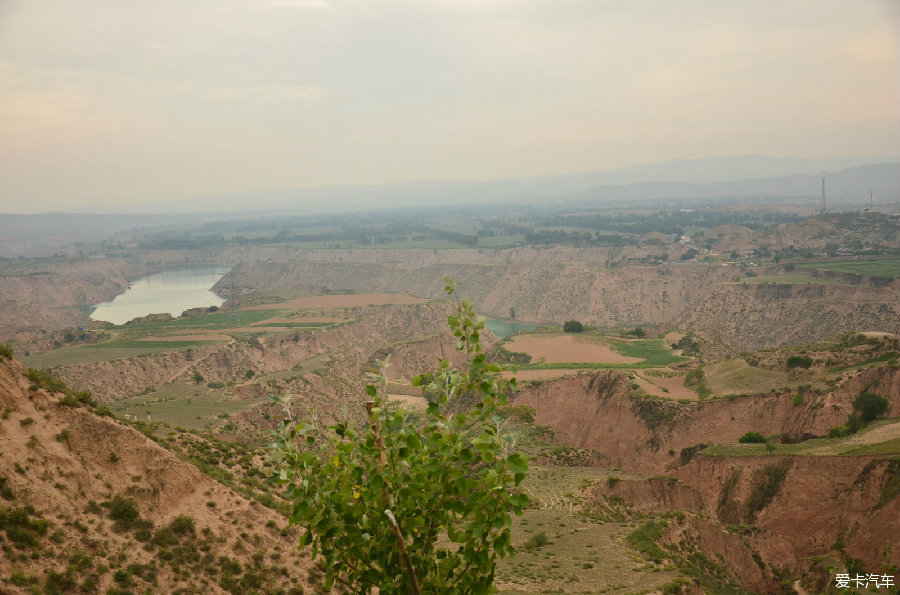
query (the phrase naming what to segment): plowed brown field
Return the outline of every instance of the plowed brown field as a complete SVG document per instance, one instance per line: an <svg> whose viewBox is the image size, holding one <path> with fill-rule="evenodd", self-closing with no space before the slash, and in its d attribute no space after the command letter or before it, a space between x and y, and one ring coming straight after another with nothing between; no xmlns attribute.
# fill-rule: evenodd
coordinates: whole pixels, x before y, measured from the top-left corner
<svg viewBox="0 0 900 595"><path fill-rule="evenodd" d="M534 361L542 360L547 363L561 363L565 362L588 363L627 364L643 361L642 359L620 355L605 345L588 341L574 335L552 336L548 337L532 335L517 336L505 346L507 350L515 352L523 352L531 355Z"/></svg>

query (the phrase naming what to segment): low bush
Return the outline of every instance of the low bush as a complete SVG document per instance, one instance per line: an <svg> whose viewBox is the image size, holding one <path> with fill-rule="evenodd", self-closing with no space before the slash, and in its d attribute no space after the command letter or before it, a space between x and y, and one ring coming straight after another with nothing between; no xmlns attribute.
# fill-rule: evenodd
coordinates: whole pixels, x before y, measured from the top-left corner
<svg viewBox="0 0 900 595"><path fill-rule="evenodd" d="M761 444L767 442L767 439L761 433L752 431L746 433L739 438L739 443Z"/></svg>
<svg viewBox="0 0 900 595"><path fill-rule="evenodd" d="M40 537L46 534L48 525L46 521L36 517L33 507L27 506L23 508L14 508L0 507L0 528L6 533L7 539L13 543L17 548L22 549L37 546Z"/></svg>
<svg viewBox="0 0 900 595"><path fill-rule="evenodd" d="M539 548L550 543L550 541L545 532L542 531L536 534L527 540L525 542L523 545L524 549L529 550Z"/></svg>
<svg viewBox="0 0 900 595"><path fill-rule="evenodd" d="M667 526L666 520L659 520L657 521L650 521L629 534L627 538L627 542L656 563L662 563L669 555L656 543Z"/></svg>

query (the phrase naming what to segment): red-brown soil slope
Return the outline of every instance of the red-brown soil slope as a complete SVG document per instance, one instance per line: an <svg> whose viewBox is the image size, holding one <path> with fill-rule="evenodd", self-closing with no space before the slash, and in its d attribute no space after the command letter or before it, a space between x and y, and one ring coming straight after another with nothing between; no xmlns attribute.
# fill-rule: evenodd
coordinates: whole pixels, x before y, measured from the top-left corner
<svg viewBox="0 0 900 595"><path fill-rule="evenodd" d="M5 518L5 536L0 530L0 580L17 574L15 582L0 582L0 593L27 593L32 581L42 585L50 581L93 581L103 593L109 587L128 585L141 592L172 593L185 588L191 592L230 593L232 582L245 580L267 590L297 586L307 589L308 561L296 555L296 533L281 533L286 519L209 478L134 429L87 409L59 404L59 394L30 390L22 365L9 359L0 363L0 407L4 413L0 428L0 475L6 488L0 502ZM111 510L97 504L118 496L135 501L141 518L153 523L147 534L111 521ZM22 510L34 528L45 522L44 531L34 530L31 543L16 536L9 510ZM180 514L193 518L193 531L183 526L173 533L162 530Z"/></svg>

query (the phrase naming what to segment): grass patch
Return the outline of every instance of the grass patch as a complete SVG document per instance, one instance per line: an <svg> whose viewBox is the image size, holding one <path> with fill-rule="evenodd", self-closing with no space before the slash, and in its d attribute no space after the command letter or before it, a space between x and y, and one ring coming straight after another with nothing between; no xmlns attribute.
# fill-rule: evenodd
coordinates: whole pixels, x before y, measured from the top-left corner
<svg viewBox="0 0 900 595"><path fill-rule="evenodd" d="M752 479L752 490L747 502L746 522L752 523L758 513L768 506L780 490L787 475L788 467L781 465L769 465L756 471Z"/></svg>
<svg viewBox="0 0 900 595"><path fill-rule="evenodd" d="M628 535L627 542L651 560L659 564L669 557L669 554L659 546L656 542L661 536L667 525L667 520L655 520L646 523Z"/></svg>
<svg viewBox="0 0 900 595"><path fill-rule="evenodd" d="M859 446L843 452L842 455L864 455L887 454L895 454L900 455L900 438L894 439L879 443Z"/></svg>
<svg viewBox="0 0 900 595"><path fill-rule="evenodd" d="M900 462L891 460L890 465L891 476L888 482L882 490L878 501L875 506L877 509L900 495Z"/></svg>

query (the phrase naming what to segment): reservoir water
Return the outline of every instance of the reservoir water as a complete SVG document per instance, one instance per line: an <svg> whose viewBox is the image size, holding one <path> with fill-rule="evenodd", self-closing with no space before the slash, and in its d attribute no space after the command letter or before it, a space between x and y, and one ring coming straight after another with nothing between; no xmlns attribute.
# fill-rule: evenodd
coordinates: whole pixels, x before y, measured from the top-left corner
<svg viewBox="0 0 900 595"><path fill-rule="evenodd" d="M123 293L118 295L111 301L98 304L90 316L91 319L107 321L117 324L122 324L134 318L153 313L168 313L176 317L189 308L219 306L226 300L208 291L230 267L206 265L173 269L138 279Z"/></svg>
<svg viewBox="0 0 900 595"><path fill-rule="evenodd" d="M485 325L498 337L502 339L508 336L518 330L534 330L539 325L527 324L520 324L501 320L486 318L485 321Z"/></svg>

